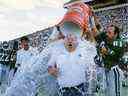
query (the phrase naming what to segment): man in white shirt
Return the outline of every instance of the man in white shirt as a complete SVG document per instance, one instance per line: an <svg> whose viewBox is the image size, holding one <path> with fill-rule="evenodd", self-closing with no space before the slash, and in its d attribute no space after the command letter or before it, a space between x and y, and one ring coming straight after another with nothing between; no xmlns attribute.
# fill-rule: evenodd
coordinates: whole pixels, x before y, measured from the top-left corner
<svg viewBox="0 0 128 96"><path fill-rule="evenodd" d="M89 86L87 85L88 81L88 80L92 79L90 74L92 74L92 71L91 73L93 67L92 67L94 63L93 56L89 55L89 58L88 56L88 52L84 46L81 46L81 44L83 44L81 40L77 40L79 39L74 35L72 34L68 34L62 42L62 46L57 48L59 49L55 50L55 52L52 52L51 58L48 63L48 70L49 74L50 74L56 77L58 81L59 87L60 85L59 95L62 96L87 96L89 95L88 90L87 90ZM92 95L90 94L90 96L94 96Z"/></svg>
<svg viewBox="0 0 128 96"><path fill-rule="evenodd" d="M38 53L38 51L36 50L37 49L30 46L29 45L29 39L26 37L22 37L21 40L21 49L17 51L16 65L16 67L17 67L19 72L23 71L27 68L31 66L30 63L31 60L34 59L34 55L35 57Z"/></svg>

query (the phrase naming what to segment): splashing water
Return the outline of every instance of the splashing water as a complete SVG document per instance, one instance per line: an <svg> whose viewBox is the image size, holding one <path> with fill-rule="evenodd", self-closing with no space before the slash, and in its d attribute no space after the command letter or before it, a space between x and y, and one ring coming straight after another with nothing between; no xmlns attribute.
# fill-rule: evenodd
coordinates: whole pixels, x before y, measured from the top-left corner
<svg viewBox="0 0 128 96"><path fill-rule="evenodd" d="M49 55L48 53L49 49L47 48L43 50L38 56L34 57L33 58L33 59L28 62L29 64L30 65L26 67L28 68L25 68L22 72L16 73L16 74L13 81L11 83L10 87L8 87L4 96L36 96L37 93L40 96L58 96L54 94L58 93L57 92L56 89L57 91L57 86L56 79L48 74L47 69L47 65L46 65L48 61L50 56Z"/></svg>

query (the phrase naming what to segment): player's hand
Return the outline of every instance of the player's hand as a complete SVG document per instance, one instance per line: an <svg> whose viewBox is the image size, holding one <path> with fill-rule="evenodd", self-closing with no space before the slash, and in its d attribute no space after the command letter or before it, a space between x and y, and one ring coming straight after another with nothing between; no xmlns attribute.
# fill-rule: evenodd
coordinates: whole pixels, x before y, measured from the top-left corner
<svg viewBox="0 0 128 96"><path fill-rule="evenodd" d="M104 57L108 54L108 50L105 48L101 48L100 53L101 51L102 56Z"/></svg>
<svg viewBox="0 0 128 96"><path fill-rule="evenodd" d="M59 32L58 39L64 39L66 37L61 33L63 32Z"/></svg>
<svg viewBox="0 0 128 96"><path fill-rule="evenodd" d="M55 64L55 66L51 66L48 68L48 72L49 74L54 76L57 77L58 73L58 68L56 66Z"/></svg>

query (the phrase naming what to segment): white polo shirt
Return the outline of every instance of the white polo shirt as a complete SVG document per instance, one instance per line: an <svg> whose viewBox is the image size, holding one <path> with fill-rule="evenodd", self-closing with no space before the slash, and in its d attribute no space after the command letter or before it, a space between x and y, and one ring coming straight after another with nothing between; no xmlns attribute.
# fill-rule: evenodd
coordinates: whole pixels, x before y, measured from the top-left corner
<svg viewBox="0 0 128 96"><path fill-rule="evenodd" d="M21 49L17 51L17 57L16 61L16 65L17 67L19 63L20 65L21 66L17 68L20 68L17 70L22 71L28 66L30 65L27 65L31 63L29 63L33 58L34 60L34 55L35 57L38 53L37 49L36 49L32 47L30 47L29 50L27 50Z"/></svg>
<svg viewBox="0 0 128 96"><path fill-rule="evenodd" d="M91 66L91 62L93 61L90 61L90 57L88 57L89 54L88 53L85 49L87 48L83 48L79 46L78 46L75 51L71 53L66 50L63 44L62 46L52 52L52 54L51 58L48 63L48 66L55 66L56 63L58 69L59 69L58 77L57 77L59 85L61 86L59 87L70 87L78 85L86 81L86 79L85 75L88 70L89 66Z"/></svg>

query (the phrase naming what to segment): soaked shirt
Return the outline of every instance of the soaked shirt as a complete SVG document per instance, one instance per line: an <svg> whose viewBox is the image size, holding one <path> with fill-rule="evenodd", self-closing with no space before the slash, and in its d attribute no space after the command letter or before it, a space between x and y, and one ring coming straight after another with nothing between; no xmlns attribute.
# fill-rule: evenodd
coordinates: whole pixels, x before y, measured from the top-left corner
<svg viewBox="0 0 128 96"><path fill-rule="evenodd" d="M16 65L19 69L17 70L21 70L20 71L24 69L28 66L29 62L29 60L30 62L33 57L34 59L34 55L35 57L38 53L39 52L35 49L31 47L30 46L29 50L25 51L27 50L21 49L18 51L17 52L17 56Z"/></svg>
<svg viewBox="0 0 128 96"><path fill-rule="evenodd" d="M70 87L78 85L82 83L86 82L88 77L87 77L86 73L90 73L92 71L89 69L92 69L92 65L94 64L92 56L91 56L89 51L87 51L87 46L83 46L83 43L80 43L74 52L71 52L71 53L67 51L63 45L56 50L57 51L52 52L51 58L48 63L48 66L54 66L56 65L59 70L58 76L57 78L58 82L61 87Z"/></svg>

